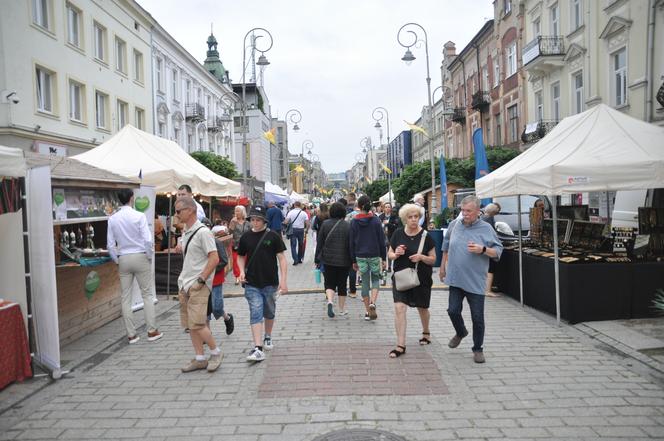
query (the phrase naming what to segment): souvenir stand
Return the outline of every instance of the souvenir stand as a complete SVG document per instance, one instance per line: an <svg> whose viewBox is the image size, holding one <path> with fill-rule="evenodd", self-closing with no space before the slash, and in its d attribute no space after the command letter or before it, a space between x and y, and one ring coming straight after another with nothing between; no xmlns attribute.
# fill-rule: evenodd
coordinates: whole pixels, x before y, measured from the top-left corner
<svg viewBox="0 0 664 441"><path fill-rule="evenodd" d="M558 322L561 317L573 323L584 321L644 317L653 315L651 305L657 289L664 286L664 255L654 247L649 247L640 255L623 253L621 249L627 241L623 231L615 230L610 238L601 232L604 227L577 219L560 222L558 208L554 203L551 221L543 221L539 243L526 247L519 241L518 252L505 249L495 278L504 292L526 304L556 315ZM580 114L565 118L544 138L519 156L490 174L476 181L477 196L483 197L541 194L551 197L572 193L643 189L664 187L664 128L638 120L608 106L600 104ZM605 239L612 242L602 246Z"/></svg>

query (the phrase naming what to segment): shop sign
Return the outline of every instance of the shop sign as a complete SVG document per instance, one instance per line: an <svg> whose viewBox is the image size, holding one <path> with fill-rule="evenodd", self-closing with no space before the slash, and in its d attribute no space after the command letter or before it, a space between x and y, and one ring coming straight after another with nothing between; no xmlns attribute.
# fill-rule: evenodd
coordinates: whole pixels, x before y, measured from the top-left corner
<svg viewBox="0 0 664 441"><path fill-rule="evenodd" d="M66 157L68 148L62 145L41 141L34 141L34 151L41 154L45 155L54 156L59 156Z"/></svg>

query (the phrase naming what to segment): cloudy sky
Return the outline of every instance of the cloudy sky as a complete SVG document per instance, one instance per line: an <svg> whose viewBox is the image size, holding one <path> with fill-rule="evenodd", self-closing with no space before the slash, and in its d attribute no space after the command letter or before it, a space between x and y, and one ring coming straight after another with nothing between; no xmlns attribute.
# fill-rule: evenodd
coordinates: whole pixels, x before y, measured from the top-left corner
<svg viewBox="0 0 664 441"><path fill-rule="evenodd" d="M391 138L406 128L404 120L411 122L417 119L427 101L425 47L412 49L417 59L409 66L400 60L405 50L397 41L397 32L404 23L415 22L423 26L428 34L432 90L441 82L440 67L444 42L452 40L459 53L486 21L493 17L492 0L261 0L245 1L215 0L137 0L159 23L193 55L202 62L207 49L206 42L212 22L224 66L229 69L233 83L241 81L243 37L251 28L260 27L268 29L274 38L273 48L266 54L270 62L264 74L264 83L270 102L273 116L283 117L289 109L296 108L303 114L299 133L289 132L289 150L293 153L300 153L303 140L311 140L326 172L340 172L350 168L361 150L360 141L370 135L375 146L380 141L371 112L378 105L389 111Z"/></svg>

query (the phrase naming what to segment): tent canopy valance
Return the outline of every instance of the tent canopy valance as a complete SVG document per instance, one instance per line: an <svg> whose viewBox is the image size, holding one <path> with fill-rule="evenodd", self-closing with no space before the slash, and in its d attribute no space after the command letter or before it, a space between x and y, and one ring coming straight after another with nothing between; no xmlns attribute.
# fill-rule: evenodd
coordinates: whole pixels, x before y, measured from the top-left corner
<svg viewBox="0 0 664 441"><path fill-rule="evenodd" d="M583 113L565 118L544 138L520 155L496 170L476 181L475 185L477 196L481 198L525 194L539 194L552 196L570 193L601 191L630 190L664 187L664 128L641 121L603 104L599 104Z"/></svg>
<svg viewBox="0 0 664 441"><path fill-rule="evenodd" d="M77 160L126 177L140 177L142 184L155 187L157 193L175 192L180 185L187 184L191 186L193 192L207 196L240 196L240 183L231 180L215 174L190 156L175 143L140 130L129 124L106 142L85 153L73 157Z"/></svg>
<svg viewBox="0 0 664 441"><path fill-rule="evenodd" d="M26 162L23 150L15 148L0 146L0 177L4 176L7 177L24 177L26 172Z"/></svg>

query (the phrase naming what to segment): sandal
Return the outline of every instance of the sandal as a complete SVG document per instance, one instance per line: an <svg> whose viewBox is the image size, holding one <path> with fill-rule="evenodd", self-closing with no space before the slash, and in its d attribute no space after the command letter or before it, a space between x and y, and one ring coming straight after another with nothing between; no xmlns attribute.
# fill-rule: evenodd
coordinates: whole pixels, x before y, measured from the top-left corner
<svg viewBox="0 0 664 441"><path fill-rule="evenodd" d="M392 358L397 358L406 353L406 347L398 345L397 344L397 349L393 349L393 350L389 352L389 357ZM402 351L397 350L398 348L402 349Z"/></svg>
<svg viewBox="0 0 664 441"><path fill-rule="evenodd" d="M419 344L422 345L427 345L431 344L431 340L427 337L425 336L429 336L432 335L428 332L422 332L423 337L419 340Z"/></svg>

